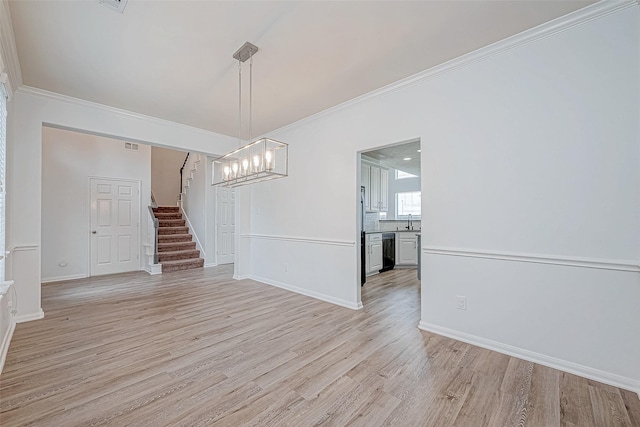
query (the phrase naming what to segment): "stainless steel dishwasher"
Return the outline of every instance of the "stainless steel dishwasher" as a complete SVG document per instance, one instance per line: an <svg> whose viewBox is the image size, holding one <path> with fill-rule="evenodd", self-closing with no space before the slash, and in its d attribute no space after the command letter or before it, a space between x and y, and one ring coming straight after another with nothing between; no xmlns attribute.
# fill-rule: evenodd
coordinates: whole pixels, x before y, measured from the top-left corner
<svg viewBox="0 0 640 427"><path fill-rule="evenodd" d="M382 272L387 271L393 269L395 266L395 233L391 232L391 233L382 233L383 259L383 268L379 271Z"/></svg>

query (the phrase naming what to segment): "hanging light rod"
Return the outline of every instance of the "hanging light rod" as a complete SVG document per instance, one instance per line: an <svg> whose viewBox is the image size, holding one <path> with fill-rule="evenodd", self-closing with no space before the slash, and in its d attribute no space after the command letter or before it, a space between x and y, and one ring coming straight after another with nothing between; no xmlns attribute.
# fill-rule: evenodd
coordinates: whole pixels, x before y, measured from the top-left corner
<svg viewBox="0 0 640 427"><path fill-rule="evenodd" d="M241 102L242 98L242 76L241 71L243 62L250 60L249 127L249 143L218 158L213 160L212 177L212 186L236 187L259 182L288 176L288 144L267 138L261 138L252 142L252 69L253 55L260 49L247 41L243 46L234 53L233 58L237 60L239 65L239 104L238 132L239 146L241 142L242 118Z"/></svg>

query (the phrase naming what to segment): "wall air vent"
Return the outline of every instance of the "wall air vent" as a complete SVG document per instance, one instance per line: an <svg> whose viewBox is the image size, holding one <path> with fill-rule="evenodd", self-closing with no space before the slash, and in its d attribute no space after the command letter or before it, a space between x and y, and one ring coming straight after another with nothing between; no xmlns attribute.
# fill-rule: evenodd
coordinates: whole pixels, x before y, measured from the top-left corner
<svg viewBox="0 0 640 427"><path fill-rule="evenodd" d="M115 10L119 12L119 13L123 13L128 0L98 0L99 2L100 3L104 5L113 10Z"/></svg>

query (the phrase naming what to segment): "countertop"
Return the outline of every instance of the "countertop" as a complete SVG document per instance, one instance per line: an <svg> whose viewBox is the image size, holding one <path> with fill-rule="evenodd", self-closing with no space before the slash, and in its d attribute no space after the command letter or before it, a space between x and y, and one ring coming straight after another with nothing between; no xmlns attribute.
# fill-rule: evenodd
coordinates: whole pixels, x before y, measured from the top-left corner
<svg viewBox="0 0 640 427"><path fill-rule="evenodd" d="M400 230L380 231L365 231L365 234L388 233L416 233L420 234L421 232L421 230L408 230L404 229L406 230Z"/></svg>

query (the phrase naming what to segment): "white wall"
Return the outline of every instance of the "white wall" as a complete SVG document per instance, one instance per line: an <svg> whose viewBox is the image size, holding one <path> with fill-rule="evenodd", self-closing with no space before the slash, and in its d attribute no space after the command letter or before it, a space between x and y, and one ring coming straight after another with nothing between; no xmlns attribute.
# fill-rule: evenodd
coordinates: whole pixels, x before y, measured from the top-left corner
<svg viewBox="0 0 640 427"><path fill-rule="evenodd" d="M236 139L174 123L30 88L21 88L15 92L8 118L8 171L7 222L8 236L7 247L34 248L32 256L22 261L14 261L10 278L14 278L18 297L18 317L23 320L41 317L40 296L40 269L42 174L42 127L44 123L137 142L215 154L227 152L238 145Z"/></svg>
<svg viewBox="0 0 640 427"><path fill-rule="evenodd" d="M640 390L640 320L640 277L638 266L640 243L639 26L638 3L600 3L559 23L553 23L438 68L373 96L367 96L270 134L290 144L290 178L252 186L250 214L241 224L243 256L251 257L249 276L350 306L359 304L357 222L359 175L357 153L401 140L422 139L423 258L421 327L632 389ZM467 296L468 311L456 310L456 295Z"/></svg>
<svg viewBox="0 0 640 427"><path fill-rule="evenodd" d="M182 205L187 222L198 248L202 252L201 255L204 259L208 250L206 243L206 188L211 180L207 180L206 156L198 153L191 153L183 172L184 196Z"/></svg>
<svg viewBox="0 0 640 427"><path fill-rule="evenodd" d="M180 186L180 176L179 171L183 164L187 153L182 151L153 146L151 149L151 190L158 205L167 206L176 206L178 196L181 191Z"/></svg>
<svg viewBox="0 0 640 427"><path fill-rule="evenodd" d="M89 276L89 177L96 177L140 181L140 215L141 245L149 239L147 233L149 217L148 208L150 201L150 176L151 146L140 144L137 151L125 150L123 141L92 135L47 127L42 128L42 208L41 269L42 281L50 281ZM141 248L140 261L144 254Z"/></svg>

